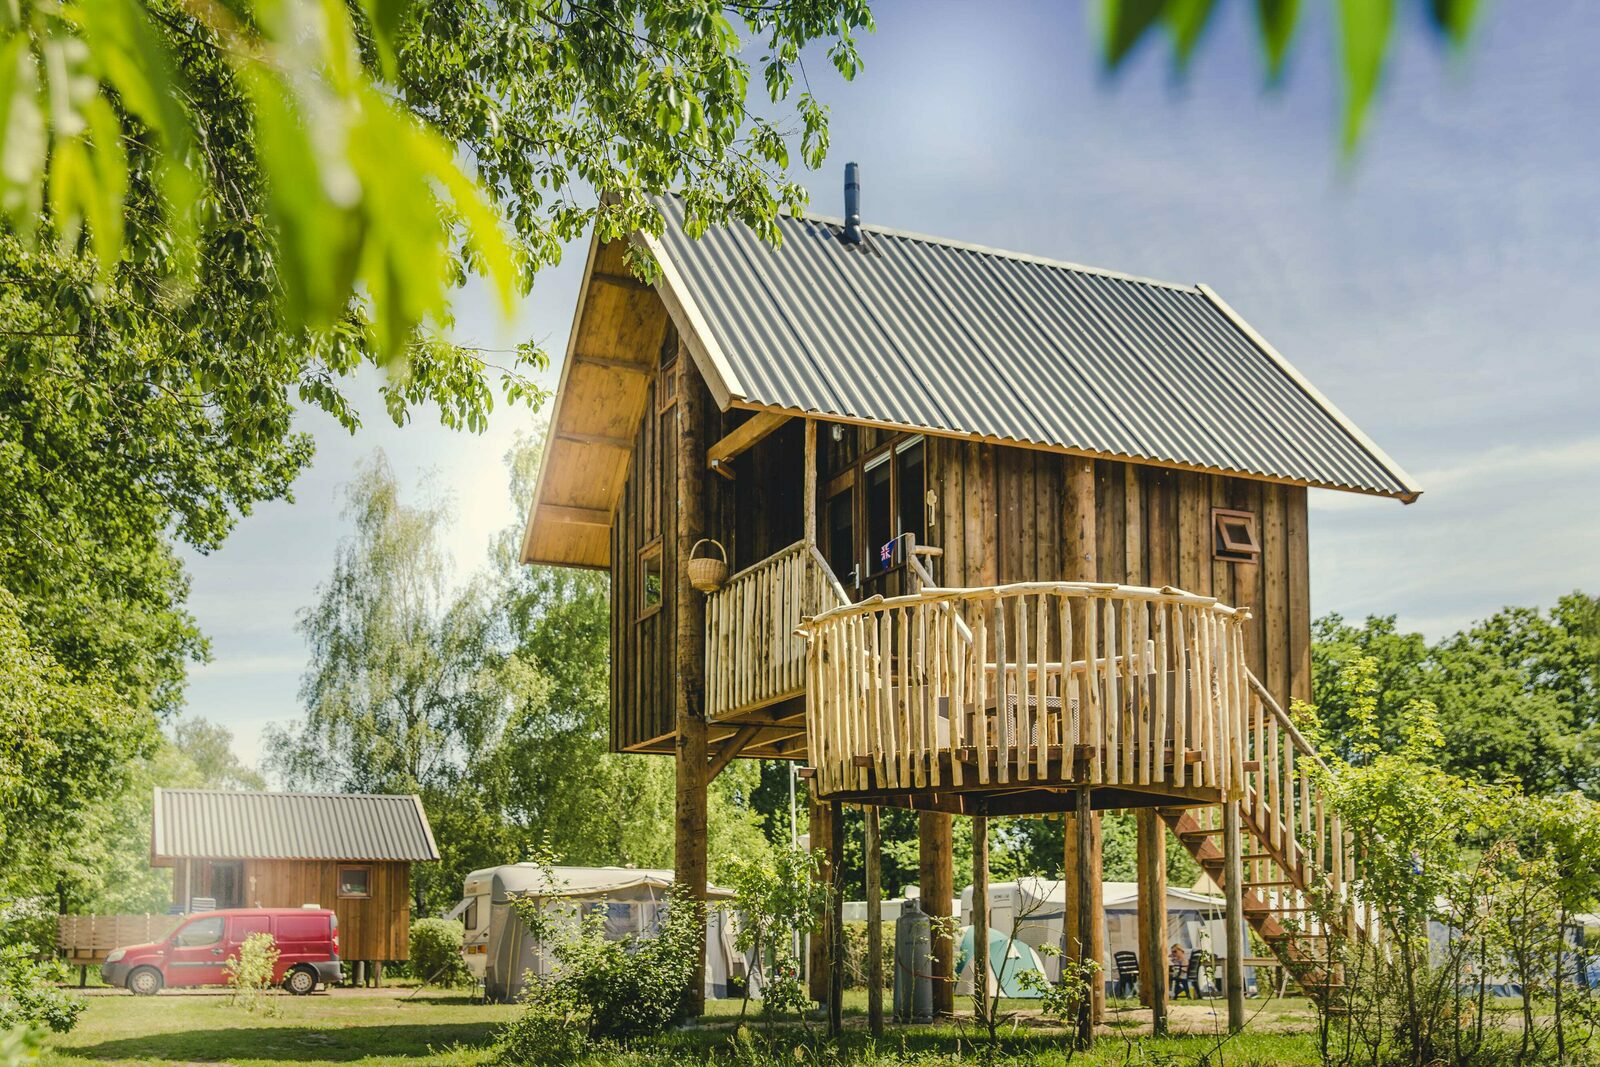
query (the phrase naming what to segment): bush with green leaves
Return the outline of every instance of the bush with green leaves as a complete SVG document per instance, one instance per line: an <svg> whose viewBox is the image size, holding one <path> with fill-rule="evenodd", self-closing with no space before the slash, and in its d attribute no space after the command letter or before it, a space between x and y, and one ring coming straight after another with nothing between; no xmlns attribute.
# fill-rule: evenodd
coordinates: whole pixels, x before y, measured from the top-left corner
<svg viewBox="0 0 1600 1067"><path fill-rule="evenodd" d="M38 960L31 945L13 944L0 947L0 1031L36 1030L47 1029L56 1033L66 1033L74 1027L85 1005L84 1001L67 993L60 986L70 978L68 968L58 960Z"/></svg>
<svg viewBox="0 0 1600 1067"><path fill-rule="evenodd" d="M280 953L272 934L264 932L257 932L249 935L241 945L237 955L228 959L224 965L225 981L230 990L229 1003L243 1007L252 1013L274 1014L277 1008L272 997L275 991L274 976Z"/></svg>
<svg viewBox="0 0 1600 1067"><path fill-rule="evenodd" d="M410 974L422 983L447 987L458 987L472 984L473 978L462 955L465 928L459 921L441 918L423 918L412 923L409 938L410 953L409 966Z"/></svg>
<svg viewBox="0 0 1600 1067"><path fill-rule="evenodd" d="M763 998L763 1009L768 1015L803 1011L810 1002L800 978L801 968L793 947L798 936L816 927L828 907L828 886L820 877L821 855L793 847L774 848L768 854L757 857L734 857L722 879L735 891L733 906L741 919L734 946L741 952L754 955ZM748 1006L749 983L741 1012Z"/></svg>
<svg viewBox="0 0 1600 1067"><path fill-rule="evenodd" d="M704 903L673 887L657 932L651 935L630 935L617 941L606 938L605 907L533 898L519 898L512 902L531 935L554 957L555 965L547 975L529 975L522 1015L500 1033L495 1050L501 1062L536 1067L567 1062L596 1043L624 1043L662 1033L685 1017L686 997L704 951Z"/></svg>
<svg viewBox="0 0 1600 1067"><path fill-rule="evenodd" d="M1393 742L1380 745L1374 660L1359 656L1344 667L1340 677L1352 722L1345 758L1331 753L1318 790L1353 832L1358 867L1352 897L1341 897L1328 886L1313 891L1313 901L1327 930L1337 995L1321 1000L1319 1039L1324 1063L1416 1066L1571 1063L1573 1049L1594 1036L1595 1003L1589 991L1572 985L1576 959L1566 940L1571 917L1600 903L1600 806L1581 796L1527 798L1513 784L1479 785L1440 767L1442 739L1432 704L1415 700L1395 714ZM1521 1018L1496 1008L1489 988L1495 975L1505 975L1520 990ZM1314 711L1296 708L1310 737L1322 737Z"/></svg>

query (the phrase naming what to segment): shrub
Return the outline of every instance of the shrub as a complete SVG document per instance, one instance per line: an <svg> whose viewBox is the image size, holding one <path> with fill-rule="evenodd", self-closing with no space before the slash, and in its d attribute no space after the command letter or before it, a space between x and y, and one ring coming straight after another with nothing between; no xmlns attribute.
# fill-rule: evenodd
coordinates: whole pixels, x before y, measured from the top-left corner
<svg viewBox="0 0 1600 1067"><path fill-rule="evenodd" d="M613 942L605 937L605 908L555 910L532 898L514 902L531 935L545 944L557 962L552 974L529 977L523 1015L502 1030L495 1046L500 1062L537 1067L567 1063L599 1042L624 1042L661 1033L683 1018L683 1005L698 962L704 951L703 904L674 889L658 933L651 937L631 936Z"/></svg>
<svg viewBox="0 0 1600 1067"><path fill-rule="evenodd" d="M800 978L800 961L794 957L793 944L796 936L815 927L826 912L829 890L820 877L821 857L796 848L781 848L760 859L736 857L725 877L735 892L734 906L741 920L736 946L739 951L753 955L760 978L764 1012L769 1015L803 1011L810 1002Z"/></svg>
<svg viewBox="0 0 1600 1067"><path fill-rule="evenodd" d="M441 918L423 918L412 923L409 938L410 952L409 973L422 983L453 987L473 984L473 978L462 955L465 929L460 922Z"/></svg>
<svg viewBox="0 0 1600 1067"><path fill-rule="evenodd" d="M33 958L32 945L14 944L0 948L0 1031L28 1031L43 1027L60 1034L71 1031L84 1007L84 1001L67 993L58 986L70 977L65 965L55 960L40 961Z"/></svg>
<svg viewBox="0 0 1600 1067"><path fill-rule="evenodd" d="M265 1014L272 1014L277 1010L272 998L275 991L274 974L279 957L279 951L271 934L259 932L250 935L241 945L237 956L229 959L225 965L225 979L230 991L229 1003L244 1007L249 1012L261 1011Z"/></svg>

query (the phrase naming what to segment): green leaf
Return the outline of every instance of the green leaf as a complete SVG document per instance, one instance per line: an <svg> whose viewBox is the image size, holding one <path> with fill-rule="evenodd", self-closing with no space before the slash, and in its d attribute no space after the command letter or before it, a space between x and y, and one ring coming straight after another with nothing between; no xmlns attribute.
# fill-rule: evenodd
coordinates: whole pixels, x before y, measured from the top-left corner
<svg viewBox="0 0 1600 1067"><path fill-rule="evenodd" d="M43 113L39 103L38 71L24 34L16 32L0 48L0 213L25 237L30 236L38 221L48 143Z"/></svg>
<svg viewBox="0 0 1600 1067"><path fill-rule="evenodd" d="M1475 23L1481 7L1479 0L1428 0L1428 10L1431 21L1452 43L1459 44L1464 43Z"/></svg>
<svg viewBox="0 0 1600 1067"><path fill-rule="evenodd" d="M1282 77L1288 53L1298 21L1300 6L1299 0L1257 0L1256 7L1259 34L1266 53L1269 79L1275 82Z"/></svg>
<svg viewBox="0 0 1600 1067"><path fill-rule="evenodd" d="M413 5L411 0L360 0L361 7L368 20L379 58L382 73L387 78L394 78L396 71L396 46L397 38Z"/></svg>
<svg viewBox="0 0 1600 1067"><path fill-rule="evenodd" d="M1108 66L1115 70L1139 42L1163 16L1168 5L1166 0L1104 0L1102 10L1103 32L1103 50Z"/></svg>
<svg viewBox="0 0 1600 1067"><path fill-rule="evenodd" d="M1196 46L1215 8L1215 0L1169 0L1164 17L1173 39L1179 70L1186 69Z"/></svg>
<svg viewBox="0 0 1600 1067"><path fill-rule="evenodd" d="M1351 153L1359 142L1367 113L1379 85L1394 19L1394 0L1339 0L1340 54L1345 86L1342 141L1346 154Z"/></svg>
<svg viewBox="0 0 1600 1067"><path fill-rule="evenodd" d="M121 125L115 111L104 96L96 96L85 109L92 139L92 151L89 156L90 167L84 192L83 211L89 223L96 255L103 273L109 273L121 257L124 241L123 211L128 187L128 162L122 139Z"/></svg>

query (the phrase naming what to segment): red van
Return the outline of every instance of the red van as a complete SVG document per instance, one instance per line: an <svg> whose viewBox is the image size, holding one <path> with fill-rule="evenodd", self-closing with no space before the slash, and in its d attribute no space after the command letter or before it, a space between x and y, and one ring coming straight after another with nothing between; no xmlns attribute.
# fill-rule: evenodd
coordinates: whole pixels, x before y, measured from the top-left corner
<svg viewBox="0 0 1600 1067"><path fill-rule="evenodd" d="M110 953L100 972L107 985L125 987L138 995L153 995L164 987L187 987L226 984L225 963L238 955L241 944L254 933L271 933L280 953L273 979L292 995L310 994L319 983L332 984L341 980L337 918L332 910L317 908L259 908L222 910L190 916L163 942L119 948Z"/></svg>

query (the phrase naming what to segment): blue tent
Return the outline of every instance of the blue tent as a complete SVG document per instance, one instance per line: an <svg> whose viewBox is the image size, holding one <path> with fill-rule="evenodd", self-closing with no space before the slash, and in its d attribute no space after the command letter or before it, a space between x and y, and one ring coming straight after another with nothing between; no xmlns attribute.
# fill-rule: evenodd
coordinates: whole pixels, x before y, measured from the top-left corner
<svg viewBox="0 0 1600 1067"><path fill-rule="evenodd" d="M989 993L1011 998L1039 998L1046 983L1042 960L1032 947L990 927L988 931L989 949ZM972 972L974 926L963 927L958 944L956 966L958 995L972 994L973 977ZM1023 974L1037 975L1037 983L1022 981Z"/></svg>

